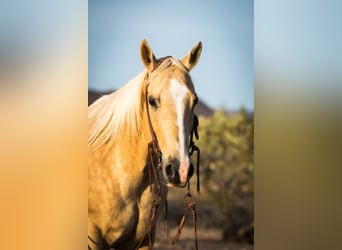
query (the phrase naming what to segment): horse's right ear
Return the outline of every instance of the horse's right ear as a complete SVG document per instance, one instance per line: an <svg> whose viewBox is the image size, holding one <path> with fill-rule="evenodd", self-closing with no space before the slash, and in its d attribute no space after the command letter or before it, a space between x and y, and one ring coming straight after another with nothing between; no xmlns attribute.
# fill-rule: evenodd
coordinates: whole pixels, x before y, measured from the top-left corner
<svg viewBox="0 0 342 250"><path fill-rule="evenodd" d="M141 59L146 68L151 72L153 69L156 63L156 59L154 55L152 50L145 39L143 39L140 45L140 53Z"/></svg>

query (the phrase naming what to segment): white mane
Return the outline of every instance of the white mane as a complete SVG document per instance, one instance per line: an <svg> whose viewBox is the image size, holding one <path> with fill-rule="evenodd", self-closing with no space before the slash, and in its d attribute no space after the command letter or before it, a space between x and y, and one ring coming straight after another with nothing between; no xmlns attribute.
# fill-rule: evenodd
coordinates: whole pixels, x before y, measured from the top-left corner
<svg viewBox="0 0 342 250"><path fill-rule="evenodd" d="M113 93L103 96L93 103L88 109L88 146L91 152L95 151L96 149L100 147L113 137L117 135L119 131L126 130L124 131L138 132L140 128L142 102L144 101L142 96L146 71L144 70L122 87Z"/></svg>

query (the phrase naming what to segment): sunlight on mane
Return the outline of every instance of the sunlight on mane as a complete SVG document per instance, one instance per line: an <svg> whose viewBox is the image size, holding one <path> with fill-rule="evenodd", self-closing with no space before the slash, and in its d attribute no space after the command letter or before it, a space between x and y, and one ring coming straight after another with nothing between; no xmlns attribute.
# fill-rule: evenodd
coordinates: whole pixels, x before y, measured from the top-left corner
<svg viewBox="0 0 342 250"><path fill-rule="evenodd" d="M90 152L93 152L114 137L121 131L126 130L124 131L138 132L140 128L142 102L145 82L146 71L144 70L122 87L113 93L102 97L93 103L88 110L88 145Z"/></svg>
<svg viewBox="0 0 342 250"><path fill-rule="evenodd" d="M166 57L161 63L156 70L151 73L148 80L147 77L148 75L146 70L143 71L118 90L108 95L103 96L92 104L88 109L88 148L90 153L95 151L120 133L121 134L129 137L135 134L140 133L142 124L141 124L143 108L143 104L145 100L145 88L147 81L153 79L158 76L158 73L174 65L186 71L186 69L180 61L171 57Z"/></svg>

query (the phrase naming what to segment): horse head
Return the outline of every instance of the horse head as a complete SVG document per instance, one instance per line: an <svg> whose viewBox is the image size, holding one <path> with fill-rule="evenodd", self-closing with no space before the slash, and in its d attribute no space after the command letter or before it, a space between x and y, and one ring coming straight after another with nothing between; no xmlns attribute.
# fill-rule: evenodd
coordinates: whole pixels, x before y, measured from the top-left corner
<svg viewBox="0 0 342 250"><path fill-rule="evenodd" d="M197 43L189 53L181 60L172 57L168 57L157 59L147 42L143 40L140 46L140 53L141 59L147 71L146 92L146 107L148 111L151 126L159 146L162 156L161 164L167 185L181 187L185 186L192 175L194 170L189 153L190 134L194 128L195 121L194 108L198 100L193 83L189 74L190 70L196 65L199 60L202 48L201 42Z"/></svg>

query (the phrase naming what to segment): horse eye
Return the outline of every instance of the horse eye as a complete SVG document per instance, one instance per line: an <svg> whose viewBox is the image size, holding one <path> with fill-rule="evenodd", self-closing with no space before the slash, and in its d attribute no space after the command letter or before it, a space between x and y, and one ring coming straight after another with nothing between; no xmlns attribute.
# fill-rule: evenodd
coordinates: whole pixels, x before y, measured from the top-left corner
<svg viewBox="0 0 342 250"><path fill-rule="evenodd" d="M157 108L157 103L156 99L151 96L149 96L148 99L150 105L156 108Z"/></svg>

